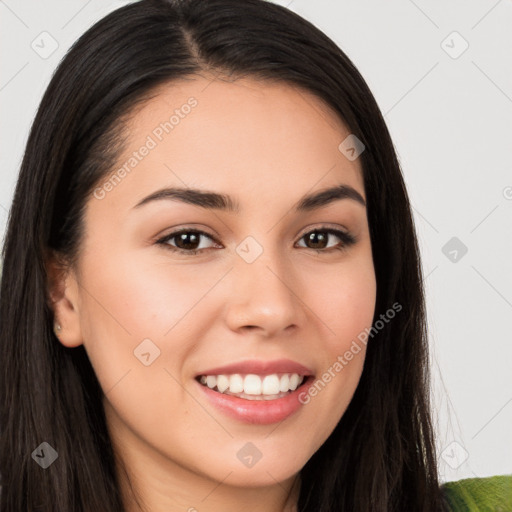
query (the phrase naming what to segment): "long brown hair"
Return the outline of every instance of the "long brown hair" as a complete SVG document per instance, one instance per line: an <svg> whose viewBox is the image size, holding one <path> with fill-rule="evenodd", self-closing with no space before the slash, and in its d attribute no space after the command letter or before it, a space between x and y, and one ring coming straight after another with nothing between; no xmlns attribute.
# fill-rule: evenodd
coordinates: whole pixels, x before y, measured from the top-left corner
<svg viewBox="0 0 512 512"><path fill-rule="evenodd" d="M77 256L83 231L83 206L98 182L110 171L122 144L120 121L162 84L206 70L234 77L252 77L297 85L323 99L366 147L361 157L377 286L376 316L398 302L404 310L369 341L362 377L350 404L334 431L301 471L300 512L432 512L442 509L429 400L429 377L423 289L418 250L409 201L391 138L378 107L363 78L346 55L324 33L290 10L262 0L142 0L111 12L83 34L60 63L44 95L30 131L7 227L0 297L0 429L1 512L25 511L78 512L121 512L123 508L113 452L102 407L102 391L83 347L68 350L54 338L52 313L47 300L47 279L44 263L48 249L57 251L72 263ZM58 451L59 461L43 471L31 458L31 452L45 440Z"/></svg>

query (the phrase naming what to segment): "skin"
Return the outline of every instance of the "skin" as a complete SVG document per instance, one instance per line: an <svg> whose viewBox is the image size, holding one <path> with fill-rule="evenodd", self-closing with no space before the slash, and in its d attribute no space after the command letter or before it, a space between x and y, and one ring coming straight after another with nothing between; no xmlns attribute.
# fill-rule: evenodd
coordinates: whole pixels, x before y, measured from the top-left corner
<svg viewBox="0 0 512 512"><path fill-rule="evenodd" d="M85 206L85 233L76 267L62 271L54 259L50 264L51 289L60 342L70 348L84 345L105 394L104 407L113 444L142 500L152 512L190 511L292 510L297 498L299 471L333 431L353 396L363 368L365 347L306 406L279 424L251 425L227 416L208 402L193 377L200 371L238 361L292 359L312 369L317 378L350 348L351 342L373 321L376 285L365 205L344 198L312 212L296 213L291 209L303 195L341 184L349 185L365 197L360 162L348 160L337 148L350 133L338 117L316 96L288 85L242 79L234 81L197 77L160 87L158 95L139 108L129 124L129 145L117 161L121 167L168 115L194 97L198 103L102 200L91 195ZM201 188L230 195L241 204L238 215L164 199L133 209L136 204L154 191L169 186ZM198 255L172 253L168 245L178 245L175 237L166 246L155 241L183 226L204 230L214 238L202 237ZM318 251L303 236L325 225L350 232L358 241L342 250L331 249L344 243L333 234ZM160 349L160 355L147 367L134 356L134 350L147 337ZM263 253L249 265L235 249L249 235L263 248ZM236 454L247 442L255 444L263 456L252 468L243 466ZM139 510L123 479L127 511Z"/></svg>

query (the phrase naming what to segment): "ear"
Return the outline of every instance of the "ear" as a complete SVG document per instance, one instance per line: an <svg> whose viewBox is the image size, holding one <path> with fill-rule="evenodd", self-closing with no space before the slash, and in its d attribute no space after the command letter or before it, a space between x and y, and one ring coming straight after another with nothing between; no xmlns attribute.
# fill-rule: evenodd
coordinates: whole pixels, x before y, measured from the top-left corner
<svg viewBox="0 0 512 512"><path fill-rule="evenodd" d="M47 293L49 305L54 314L54 332L61 344L69 348L73 348L82 344L83 340L80 322L79 299L79 283L75 272L55 251L48 254L45 263L47 278ZM60 325L60 329L55 328Z"/></svg>

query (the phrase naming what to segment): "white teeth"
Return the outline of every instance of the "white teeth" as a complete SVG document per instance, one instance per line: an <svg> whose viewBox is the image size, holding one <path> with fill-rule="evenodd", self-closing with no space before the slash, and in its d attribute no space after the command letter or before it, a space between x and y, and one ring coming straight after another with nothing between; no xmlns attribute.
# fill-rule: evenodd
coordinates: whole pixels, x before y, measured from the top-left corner
<svg viewBox="0 0 512 512"><path fill-rule="evenodd" d="M277 375L268 375L263 379L262 386L262 394L267 395L272 395L280 393L280 383L279 379Z"/></svg>
<svg viewBox="0 0 512 512"><path fill-rule="evenodd" d="M292 374L290 378L290 382L289 385L291 390L295 390L298 386L300 381L300 378L298 374Z"/></svg>
<svg viewBox="0 0 512 512"><path fill-rule="evenodd" d="M217 386L218 390L222 393L227 390L230 386L230 380L227 376L223 375L219 375L216 380L217 380Z"/></svg>
<svg viewBox="0 0 512 512"><path fill-rule="evenodd" d="M280 398L290 391L294 391L303 381L305 377L295 373L291 374L274 374L263 376L253 374L249 374L244 376L239 374L227 375L202 375L199 380L202 384L221 393L236 395L249 399L271 399Z"/></svg>
<svg viewBox="0 0 512 512"><path fill-rule="evenodd" d="M289 383L290 381L289 376L290 375L286 374L282 376L280 380L280 390L281 392L285 392L289 390Z"/></svg>
<svg viewBox="0 0 512 512"><path fill-rule="evenodd" d="M229 391L232 393L240 393L244 391L244 381L240 374L234 374L229 377Z"/></svg>
<svg viewBox="0 0 512 512"><path fill-rule="evenodd" d="M213 389L216 386L217 382L217 378L214 376L207 376L206 379L206 384L209 388Z"/></svg>
<svg viewBox="0 0 512 512"><path fill-rule="evenodd" d="M261 395L262 383L261 378L257 375L250 374L245 377L244 382L244 393L251 395Z"/></svg>

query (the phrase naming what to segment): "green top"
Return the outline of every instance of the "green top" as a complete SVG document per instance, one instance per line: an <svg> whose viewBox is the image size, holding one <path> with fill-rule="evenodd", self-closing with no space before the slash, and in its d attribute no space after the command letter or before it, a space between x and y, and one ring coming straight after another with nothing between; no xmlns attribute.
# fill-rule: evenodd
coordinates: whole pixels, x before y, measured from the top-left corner
<svg viewBox="0 0 512 512"><path fill-rule="evenodd" d="M480 478L472 478L451 482L444 483L441 488L448 504L450 512L512 512L512 474Z"/></svg>

